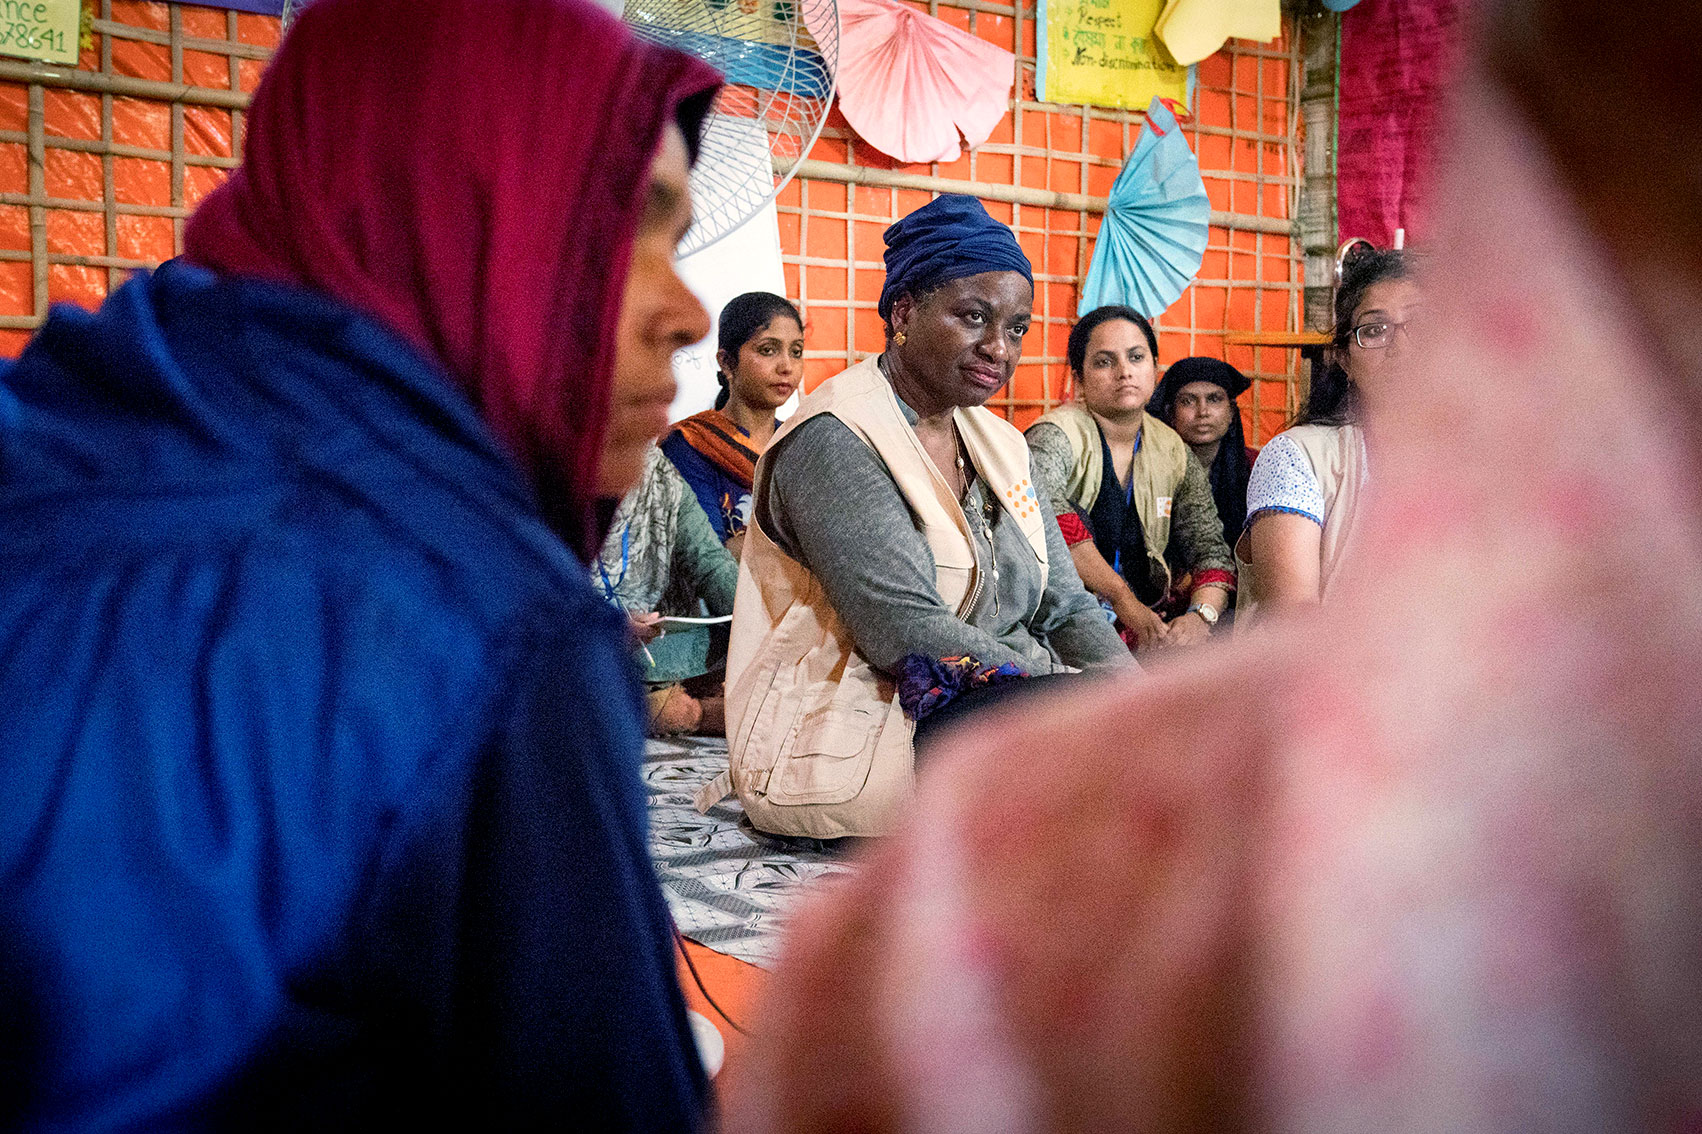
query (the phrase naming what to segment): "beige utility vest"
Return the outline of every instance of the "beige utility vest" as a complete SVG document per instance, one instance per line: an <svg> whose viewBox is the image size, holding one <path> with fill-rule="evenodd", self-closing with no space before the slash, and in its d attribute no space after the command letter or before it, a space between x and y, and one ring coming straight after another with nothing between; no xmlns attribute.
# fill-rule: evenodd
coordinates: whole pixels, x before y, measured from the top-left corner
<svg viewBox="0 0 1702 1134"><path fill-rule="evenodd" d="M1162 578L1168 591L1172 574L1165 553L1168 547L1174 498L1186 474L1189 449L1175 430L1149 413L1143 417L1140 449L1136 452L1131 469L1131 494L1141 523L1152 578ZM1070 442L1073 460L1067 488L1070 504L1090 513L1096 502L1105 476L1101 429L1089 410L1079 404L1065 404L1040 417L1034 424L1048 423L1059 428ZM1064 502L1054 501L1054 507L1061 510Z"/></svg>
<svg viewBox="0 0 1702 1134"><path fill-rule="evenodd" d="M729 769L700 792L696 803L703 812L733 791L756 828L770 833L828 838L885 834L894 828L913 789L913 725L901 710L894 682L863 659L812 572L781 550L761 524L759 511L746 531L727 661L726 704ZM875 359L868 359L830 379L804 399L767 451L809 419L831 413L878 454L905 499L936 563L936 586L943 603L963 619L972 609L983 585L967 520L953 491L927 455ZM977 473L1020 529L1046 572L1045 522L1031 481L1027 445L1014 426L982 407L955 410L955 423ZM763 500L768 467L766 454L757 464L753 499Z"/></svg>
<svg viewBox="0 0 1702 1134"><path fill-rule="evenodd" d="M1359 426L1299 425L1280 435L1292 439L1307 457L1317 479L1325 505L1320 556L1320 601L1328 601L1336 573L1352 542L1366 471L1363 431ZM1234 628L1240 633L1252 625L1261 597L1256 571L1249 561L1251 524L1237 542L1235 550L1238 575L1238 595Z"/></svg>

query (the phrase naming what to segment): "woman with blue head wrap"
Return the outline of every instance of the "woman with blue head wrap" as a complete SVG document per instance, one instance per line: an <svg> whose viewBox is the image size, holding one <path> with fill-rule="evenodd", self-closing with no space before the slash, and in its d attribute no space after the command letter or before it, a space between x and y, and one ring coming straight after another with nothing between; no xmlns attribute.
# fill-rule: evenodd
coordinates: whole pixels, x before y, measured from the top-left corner
<svg viewBox="0 0 1702 1134"><path fill-rule="evenodd" d="M1032 677L1130 665L1129 654L1079 580L1047 499L1038 494L1023 435L982 404L1012 378L1032 317L1033 271L1012 233L971 197L945 195L894 224L885 232L887 279L878 304L888 332L885 351L836 375L807 397L759 462L728 660L729 789L737 792L758 829L827 838L882 833L893 826L913 780L912 736L982 705L1046 685Z"/></svg>
<svg viewBox="0 0 1702 1134"><path fill-rule="evenodd" d="M888 345L878 364L901 400L917 414L914 430L934 463L960 495L967 486L952 412L959 407L979 406L1012 378L1032 316L1033 282L1030 264L1008 227L993 220L976 198L952 194L937 199L891 226L885 235L887 276L877 307L887 326Z"/></svg>

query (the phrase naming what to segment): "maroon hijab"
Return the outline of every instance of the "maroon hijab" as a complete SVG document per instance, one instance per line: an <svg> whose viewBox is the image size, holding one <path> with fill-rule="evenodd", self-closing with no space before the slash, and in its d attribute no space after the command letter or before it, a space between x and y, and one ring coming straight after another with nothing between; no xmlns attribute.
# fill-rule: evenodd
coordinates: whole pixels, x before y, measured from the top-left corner
<svg viewBox="0 0 1702 1134"><path fill-rule="evenodd" d="M536 485L549 518L582 553L594 545L594 486L609 409L616 323L651 160L667 123L679 120L692 144L720 78L691 57L640 41L615 19L582 0L321 0L303 14L270 64L248 116L244 163L194 214L185 233L187 259L217 271L298 284L346 301L400 333L452 375Z"/></svg>

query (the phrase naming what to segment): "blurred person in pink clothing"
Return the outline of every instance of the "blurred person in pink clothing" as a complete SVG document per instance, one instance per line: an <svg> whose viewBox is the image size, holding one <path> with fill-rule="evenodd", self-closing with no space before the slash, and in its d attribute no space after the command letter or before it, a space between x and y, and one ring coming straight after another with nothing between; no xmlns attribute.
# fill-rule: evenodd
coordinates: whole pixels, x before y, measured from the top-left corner
<svg viewBox="0 0 1702 1134"><path fill-rule="evenodd" d="M1433 206L1438 228L1420 275L1435 303L1428 357L1366 415L1367 440L1379 456L1362 532L1329 604L1155 674L983 724L934 756L905 832L878 847L858 875L798 915L725 1120L738 1131L1425 1130L1696 1131L1702 1126L1702 478L1702 189L1689 140L1702 128L1702 10L1636 2L1607 11L1578 0L1489 0L1459 81ZM1610 89L1620 110L1584 137L1570 115ZM1009 772L1042 752L1053 772L1017 783Z"/></svg>

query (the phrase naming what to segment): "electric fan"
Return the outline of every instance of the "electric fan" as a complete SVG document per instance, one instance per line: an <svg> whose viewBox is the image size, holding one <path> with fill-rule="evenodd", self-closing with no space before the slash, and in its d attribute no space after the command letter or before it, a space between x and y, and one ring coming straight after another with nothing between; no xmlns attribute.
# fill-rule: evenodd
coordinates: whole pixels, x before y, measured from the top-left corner
<svg viewBox="0 0 1702 1134"><path fill-rule="evenodd" d="M286 32L295 18L312 0L279 0L279 13L281 26Z"/></svg>
<svg viewBox="0 0 1702 1134"><path fill-rule="evenodd" d="M623 19L643 38L693 54L720 70L727 80L706 122L699 155L691 180L696 219L679 250L683 256L708 246L749 220L784 187L819 135L833 99L839 51L838 0L626 0Z"/></svg>

